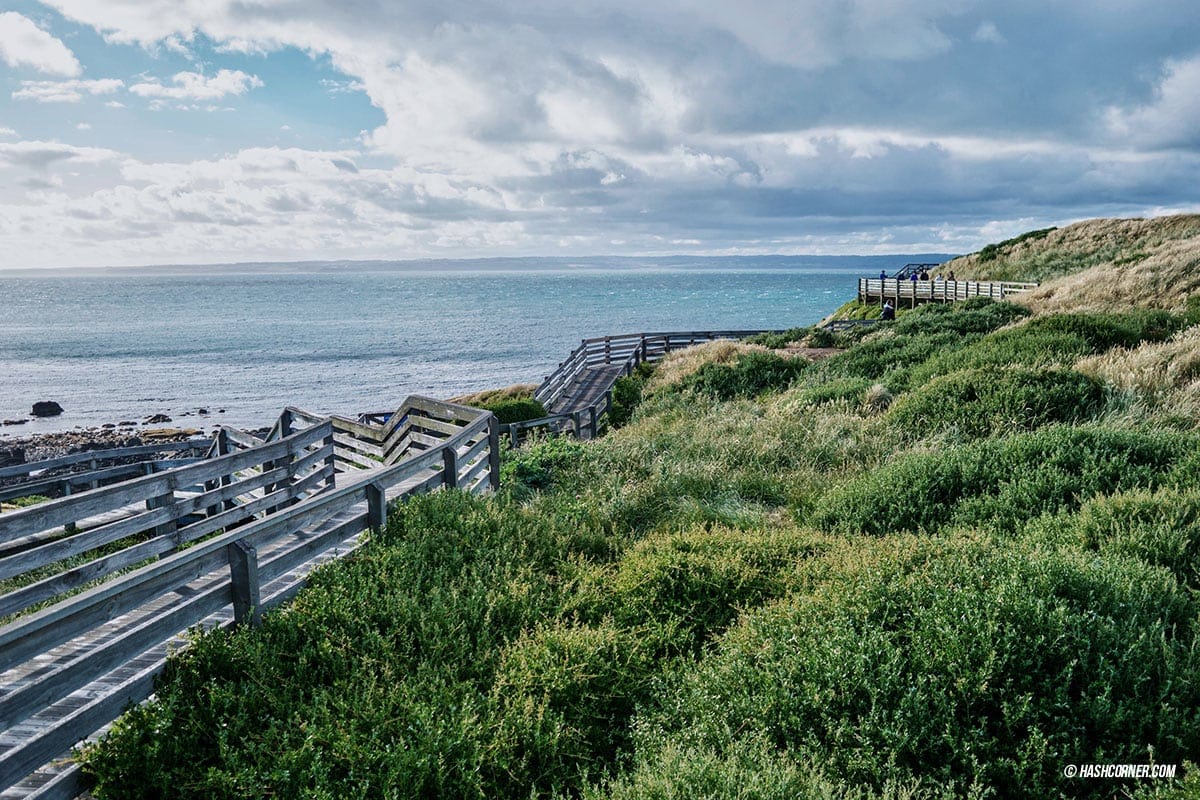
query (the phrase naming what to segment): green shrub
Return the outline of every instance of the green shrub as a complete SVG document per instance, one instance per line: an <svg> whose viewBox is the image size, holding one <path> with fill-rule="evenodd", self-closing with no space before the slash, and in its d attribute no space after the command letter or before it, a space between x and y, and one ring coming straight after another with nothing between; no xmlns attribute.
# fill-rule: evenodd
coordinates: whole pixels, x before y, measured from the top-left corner
<svg viewBox="0 0 1200 800"><path fill-rule="evenodd" d="M761 345L771 349L781 349L794 342L798 342L808 336L814 328L808 327L798 327L775 333L771 332L763 333L748 337L744 340L748 343Z"/></svg>
<svg viewBox="0 0 1200 800"><path fill-rule="evenodd" d="M869 338L850 349L819 362L818 373L827 378L855 378L870 382L883 381L892 390L899 391L908 387L910 370L938 353L960 347L977 336L965 336L949 331L930 334L896 335L894 329L878 336Z"/></svg>
<svg viewBox="0 0 1200 800"><path fill-rule="evenodd" d="M864 394L873 382L867 378L855 377L841 378L835 377L807 387L798 393L800 401L808 405L821 405L826 403L843 402L858 405L863 401Z"/></svg>
<svg viewBox="0 0 1200 800"><path fill-rule="evenodd" d="M1012 303L995 301L990 298L979 297L948 304L928 303L899 316L892 330L900 334L933 334L947 332L962 334L973 334L986 333L1028 316L1030 312L1023 307Z"/></svg>
<svg viewBox="0 0 1200 800"><path fill-rule="evenodd" d="M603 585L603 599L582 612L588 616L611 619L623 628L644 631L643 636L659 655L698 654L703 645L725 630L741 610L781 596L796 585L796 564L823 552L826 544L819 536L789 529L741 531L698 527L679 532L653 534L633 544L617 564L593 571L588 581Z"/></svg>
<svg viewBox="0 0 1200 800"><path fill-rule="evenodd" d="M616 381L613 388L612 406L608 414L608 423L613 429L621 427L629 422L636 407L640 404L645 385L650 376L654 373L655 365L649 362L642 362L627 376L623 376Z"/></svg>
<svg viewBox="0 0 1200 800"><path fill-rule="evenodd" d="M1011 368L1000 371L977 369L956 372L934 380L902 397L891 406L888 415L890 423L918 436L952 429L963 435L974 437L1032 429L1056 422L1072 422L1090 418L1102 408L1105 394L1102 384L1093 378L1069 370L1034 370Z"/></svg>
<svg viewBox="0 0 1200 800"><path fill-rule="evenodd" d="M809 363L801 359L779 355L772 352L749 352L740 355L735 361L725 364L708 362L685 380L684 386L720 400L755 397L769 391L781 391L787 389L806 368Z"/></svg>
<svg viewBox="0 0 1200 800"><path fill-rule="evenodd" d="M1167 568L1185 585L1193 589L1200 589L1200 490L1190 487L1179 489L1142 490L1096 498L1084 504L1076 515L1048 523L1053 527L1061 528L1075 541L1087 548L1133 556L1149 563Z"/></svg>
<svg viewBox="0 0 1200 800"><path fill-rule="evenodd" d="M1040 514L1076 509L1093 495L1178 484L1188 455L1200 444L1196 437L1183 434L1111 430L1106 428L1053 426L1030 433L984 441L939 452L906 455L868 474L835 487L816 501L811 519L815 525L835 532L881 534L897 531L934 531L946 525L986 526L1009 532L1017 530L1024 521Z"/></svg>
<svg viewBox="0 0 1200 800"><path fill-rule="evenodd" d="M492 412L500 424L505 424L541 418L547 416L547 412L543 404L531 397L525 398L506 398L479 405L478 407Z"/></svg>
<svg viewBox="0 0 1200 800"><path fill-rule="evenodd" d="M1081 336L1071 333L1031 329L1027 326L991 333L960 348L941 352L911 370L910 385L918 386L933 378L966 369L1003 369L1014 366L1037 367L1071 364L1081 357L1094 351L1090 344Z"/></svg>
<svg viewBox="0 0 1200 800"><path fill-rule="evenodd" d="M519 449L505 451L501 469L501 486L515 491L547 489L555 483L561 473L580 461L585 446L576 440L563 436L531 440Z"/></svg>
<svg viewBox="0 0 1200 800"><path fill-rule="evenodd" d="M823 776L817 766L779 750L759 736L746 736L733 742L719 753L714 748L667 744L651 758L639 759L629 772L588 788L582 796L587 800L686 800L694 797L709 800L872 800L877 797L892 800L919 800L941 796L907 787L888 786L879 794L860 787L850 787Z"/></svg>
<svg viewBox="0 0 1200 800"><path fill-rule="evenodd" d="M1112 782L1063 779L1064 763L1180 762L1200 749L1200 655L1196 647L1196 602L1164 572L1130 559L1014 548L1011 543L966 543L955 545L934 543L899 563L856 570L824 591L783 601L755 612L722 639L718 651L688 673L640 726L635 776L664 753L690 749L730 756L747 737L768 742L793 763L816 763L846 784L881 787L889 782L921 780L963 796L975 790L1001 797L1113 797Z"/></svg>
<svg viewBox="0 0 1200 800"><path fill-rule="evenodd" d="M1183 317L1186 325L1190 326L1200 324L1200 292L1194 292L1187 297Z"/></svg>
<svg viewBox="0 0 1200 800"><path fill-rule="evenodd" d="M1183 327L1185 320L1181 317L1160 309L1135 309L1124 313L1076 313L1047 315L1030 320L1023 328L1028 332L1044 332L1076 335L1087 342L1092 353L1099 353L1115 347L1132 348L1143 342L1161 342Z"/></svg>

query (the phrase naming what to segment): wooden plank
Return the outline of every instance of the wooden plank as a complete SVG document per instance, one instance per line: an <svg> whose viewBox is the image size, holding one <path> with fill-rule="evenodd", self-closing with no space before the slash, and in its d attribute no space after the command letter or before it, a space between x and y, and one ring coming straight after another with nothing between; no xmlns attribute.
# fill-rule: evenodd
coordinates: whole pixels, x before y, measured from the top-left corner
<svg viewBox="0 0 1200 800"><path fill-rule="evenodd" d="M476 478L489 470L490 466L489 460L485 457L482 457L472 463L460 460L459 464L470 464L464 469L460 468L457 480L457 485L461 487L469 485L474 482Z"/></svg>
<svg viewBox="0 0 1200 800"><path fill-rule="evenodd" d="M291 413L293 419L293 423L299 422L310 426L319 425L328 419L292 406L287 406L285 410Z"/></svg>
<svg viewBox="0 0 1200 800"><path fill-rule="evenodd" d="M418 429L430 433L438 433L450 436L453 436L463 429L463 426L458 425L427 416L417 415L410 416L410 423L413 429Z"/></svg>
<svg viewBox="0 0 1200 800"><path fill-rule="evenodd" d="M0 580L10 578L86 552L137 533L152 529L177 518L171 507L162 507L76 534L63 537L0 559Z"/></svg>
<svg viewBox="0 0 1200 800"><path fill-rule="evenodd" d="M0 755L0 789L7 788L53 758L65 752L81 738L79 731L94 731L113 719L128 705L145 699L153 691L153 677L163 668L160 663L140 671L120 684L110 693L80 708L58 721L56 726Z"/></svg>
<svg viewBox="0 0 1200 800"><path fill-rule="evenodd" d="M348 434L356 438L366 441L377 443L381 442L385 434L383 429L378 426L363 424L338 415L331 417L334 432Z"/></svg>
<svg viewBox="0 0 1200 800"><path fill-rule="evenodd" d="M382 459L384 453L381 446L358 438L337 432L335 428L333 439L336 444L348 449L352 449L367 455L373 456Z"/></svg>
<svg viewBox="0 0 1200 800"><path fill-rule="evenodd" d="M187 450L205 451L212 444L210 439L192 439L185 441L117 448L83 451L40 461L8 466L0 469L0 479L7 478L32 472L72 465L95 459L100 461L154 454L162 452L176 452Z"/></svg>
<svg viewBox="0 0 1200 800"><path fill-rule="evenodd" d="M477 421L485 412L481 410L458 404L435 400L431 398L414 395L406 399L405 406L425 412L443 419L450 418L457 419L467 422Z"/></svg>
<svg viewBox="0 0 1200 800"><path fill-rule="evenodd" d="M10 728L41 708L50 705L134 658L152 647L189 628L216 611L232 602L232 591L229 583L210 587L111 639L82 652L44 676L0 697L0 729Z"/></svg>

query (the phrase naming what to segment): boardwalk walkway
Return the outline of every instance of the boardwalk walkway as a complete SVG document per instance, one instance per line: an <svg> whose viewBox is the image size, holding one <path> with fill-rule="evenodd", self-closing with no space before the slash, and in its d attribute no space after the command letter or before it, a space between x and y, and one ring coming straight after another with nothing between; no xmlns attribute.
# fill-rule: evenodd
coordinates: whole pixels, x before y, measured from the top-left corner
<svg viewBox="0 0 1200 800"><path fill-rule="evenodd" d="M479 492L499 485L498 426L489 412L412 396L381 425L287 409L265 441L233 429L219 430L206 456L191 463L0 514L0 792L0 797L73 798L85 788L69 755L70 747L104 729L128 704L146 699L170 649L180 645L190 627L256 623L261 613L295 596L314 567L356 549L362 531L385 524L387 501L444 486Z"/></svg>

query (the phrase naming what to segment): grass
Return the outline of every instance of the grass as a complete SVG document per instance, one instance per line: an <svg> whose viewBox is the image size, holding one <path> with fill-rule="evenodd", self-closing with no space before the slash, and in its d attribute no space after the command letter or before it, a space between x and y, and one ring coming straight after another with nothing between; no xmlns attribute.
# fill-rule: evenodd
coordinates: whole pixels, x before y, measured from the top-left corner
<svg viewBox="0 0 1200 800"><path fill-rule="evenodd" d="M622 385L623 426L594 442L545 438L504 456L502 492L485 499L441 491L394 508L388 526L349 559L325 566L292 606L266 616L262 629L204 633L169 663L153 702L130 711L83 758L98 797L206 797L869 798L1186 796L1196 778L1141 787L1132 782L1066 780L1065 763L1184 763L1200 750L1200 423L1181 413L1196 391L1195 336L1187 315L1135 310L1033 315L1016 305L972 301L912 311L825 361L808 364L747 343L712 343L672 355ZM1014 253L1058 242L1056 231L1003 248Z"/></svg>

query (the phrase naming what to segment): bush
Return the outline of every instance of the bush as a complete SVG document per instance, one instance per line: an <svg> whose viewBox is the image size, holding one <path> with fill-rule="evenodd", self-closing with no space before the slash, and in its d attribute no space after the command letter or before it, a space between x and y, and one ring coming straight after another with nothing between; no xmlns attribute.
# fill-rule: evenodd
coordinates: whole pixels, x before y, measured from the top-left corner
<svg viewBox="0 0 1200 800"><path fill-rule="evenodd" d="M1136 309L1125 313L1077 313L1049 315L1033 319L1024 326L1024 331L1068 334L1077 336L1087 342L1091 353L1098 353L1116 347L1134 347L1143 342L1156 342L1165 340L1185 325L1184 318L1160 309Z"/></svg>
<svg viewBox="0 0 1200 800"><path fill-rule="evenodd" d="M779 333L767 332L745 338L744 341L751 344L757 344L772 349L781 349L790 343L797 342L808 336L813 329L809 327L797 327Z"/></svg>
<svg viewBox="0 0 1200 800"><path fill-rule="evenodd" d="M920 436L952 429L963 435L974 437L1032 429L1056 422L1072 422L1086 419L1097 413L1103 405L1105 394L1102 384L1093 378L1068 370L1034 370L1013 368L1000 371L975 369L958 372L936 379L904 396L894 403L888 413L891 424Z"/></svg>
<svg viewBox="0 0 1200 800"><path fill-rule="evenodd" d="M931 334L895 335L895 328L888 332L866 340L846 351L819 362L819 373L827 378L855 378L871 382L882 381L895 392L908 387L908 375L910 370L940 352L957 348L973 338L947 331Z"/></svg>
<svg viewBox="0 0 1200 800"><path fill-rule="evenodd" d="M899 334L933 334L947 332L962 334L979 334L989 332L1028 316L1030 312L1022 306L981 297L947 304L928 303L898 317L892 329Z"/></svg>
<svg viewBox="0 0 1200 800"><path fill-rule="evenodd" d="M781 391L787 389L808 366L808 362L801 359L779 355L772 352L755 352L742 353L734 362L727 364L707 363L685 380L684 386L720 400L755 397L769 391Z"/></svg>
<svg viewBox="0 0 1200 800"><path fill-rule="evenodd" d="M686 531L654 534L634 544L616 565L596 570L589 577L590 583L603 585L602 600L581 611L589 618L611 619L623 628L642 631L648 647L653 647L658 655L699 655L702 646L723 632L742 609L755 607L770 599L780 597L796 585L796 565L800 560L821 554L826 547L822 537L789 529L770 531L759 530L742 531L696 527Z"/></svg>
<svg viewBox="0 0 1200 800"><path fill-rule="evenodd" d="M478 407L492 412L500 424L506 424L541 418L547 416L547 411L541 402L529 397L527 398L506 398L479 405Z"/></svg>
<svg viewBox="0 0 1200 800"><path fill-rule="evenodd" d="M523 448L505 451L501 471L501 486L519 493L523 490L544 490L555 484L560 474L579 462L584 452L584 445L576 440L562 436L530 440Z"/></svg>
<svg viewBox="0 0 1200 800"><path fill-rule="evenodd" d="M1180 470L1200 441L1190 435L1052 426L1032 433L985 441L940 452L906 455L868 474L838 486L817 500L811 518L813 524L831 531L879 535L899 531L935 531L947 525L985 526L1008 532L1016 531L1024 521L1040 514L1077 509L1082 502L1098 494L1177 484L1186 473Z"/></svg>
<svg viewBox="0 0 1200 800"><path fill-rule="evenodd" d="M800 391L798 397L803 404L810 405L820 405L833 402L842 402L857 405L862 401L865 393L871 385L871 381L865 378L855 377L848 378L833 378L807 387Z"/></svg>
<svg viewBox="0 0 1200 800"><path fill-rule="evenodd" d="M1195 488L1169 488L1156 491L1142 490L1096 498L1084 504L1076 515L1048 523L1049 527L1059 529L1073 541L1089 549L1118 553L1139 558L1148 563L1169 569L1181 583L1193 589L1200 589L1200 491Z"/></svg>
<svg viewBox="0 0 1200 800"><path fill-rule="evenodd" d="M646 382L654 372L654 364L647 362L642 362L627 376L623 376L616 381L613 387L612 407L608 414L608 423L613 429L621 427L629 422L632 417L634 411L641 401Z"/></svg>
<svg viewBox="0 0 1200 800"><path fill-rule="evenodd" d="M1065 780L1061 771L1065 762L1180 762L1200 749L1200 654L1196 651L1196 602L1164 572L1128 559L970 542L957 545L934 543L893 564L853 570L823 591L774 604L752 614L723 638L718 651L684 676L656 710L641 721L635 776L663 754L683 749L731 755L745 739L766 741L793 763L816 763L848 785L880 787L895 781L922 781L959 796L980 792L1002 797L1113 797L1112 782Z"/></svg>

